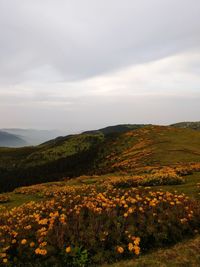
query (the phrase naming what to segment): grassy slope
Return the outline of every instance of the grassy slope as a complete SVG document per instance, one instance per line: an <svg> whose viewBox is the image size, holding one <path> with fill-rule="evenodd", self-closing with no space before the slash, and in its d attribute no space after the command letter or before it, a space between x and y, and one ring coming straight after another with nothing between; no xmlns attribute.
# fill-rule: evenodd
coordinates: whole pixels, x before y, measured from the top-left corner
<svg viewBox="0 0 200 267"><path fill-rule="evenodd" d="M7 170L13 173L3 179L7 181L8 177L20 177L11 188L16 187L15 184L26 182L28 184L31 176L32 179L30 184L34 182L34 175L37 176L37 183L61 178L65 176L75 176L85 174L104 174L114 172L119 172L134 173L138 170L142 172L145 166L150 166L171 165L181 163L200 162L200 131L162 126L148 126L135 130L113 133L105 134L99 131L69 136L52 140L39 146L16 149L0 148L0 169L2 179ZM50 174L55 177L50 179Z"/></svg>
<svg viewBox="0 0 200 267"><path fill-rule="evenodd" d="M94 145L102 143L107 135L115 133L118 134L144 127L146 125L119 125L115 126L112 126L101 129L95 131L91 131L85 132L81 134L70 135L65 137L59 137L34 147L28 147L15 149L13 148L0 148L0 167L6 167L14 165L17 166L31 166L42 165L46 163L52 162L59 159L66 158L75 154L85 151Z"/></svg>
<svg viewBox="0 0 200 267"><path fill-rule="evenodd" d="M3 168L12 168L18 164L21 160L27 157L31 154L35 152L37 150L36 147L32 147L16 148L4 148L0 147L0 167Z"/></svg>
<svg viewBox="0 0 200 267"><path fill-rule="evenodd" d="M200 132L189 129L178 129L171 127L150 126L138 130L122 134L109 144L109 142L106 142L104 147L105 153L100 165L104 168L107 166L111 166L110 171L115 167L127 171L134 171L138 167L157 165L173 165L179 163L200 162Z"/></svg>
<svg viewBox="0 0 200 267"><path fill-rule="evenodd" d="M160 128L159 132L157 136L153 135L154 141L155 139L154 157L159 163L164 164L173 164L177 162L183 162L185 163L195 161L200 161L200 132L195 131L190 129L177 129L168 127L166 132L165 128Z"/></svg>
<svg viewBox="0 0 200 267"><path fill-rule="evenodd" d="M200 132L189 129L182 129L170 127L158 126L147 126L143 128L123 133L118 133L111 135L104 135L100 132L96 132L92 134L86 133L59 138L35 147L17 148L19 149L0 148L0 166L3 166L13 162L18 165L26 164L26 165L41 165L46 162L52 162L58 159L63 158L86 151L91 147L97 144L100 146L100 150L97 159L102 164L108 161L119 162L125 159L131 159L137 161L141 158L141 163L146 164L156 163L167 164L178 162L183 162L200 161ZM151 150L152 154L148 155L144 153L147 149ZM143 161L146 155L147 160Z"/></svg>
<svg viewBox="0 0 200 267"><path fill-rule="evenodd" d="M139 163L143 165L160 164L173 164L179 162L191 162L200 161L200 132L194 131L190 129L178 129L171 127L149 126L144 128L124 133L111 136L104 136L102 133L73 135L68 137L56 139L52 141L36 147L23 148L19 149L12 149L0 148L0 166L8 165L10 163L22 166L22 165L26 166L41 165L47 162L52 162L61 158L66 158L70 156L87 150L96 144L100 146L97 157L97 162L100 166L107 165L111 163L121 162L125 160L129 160L133 163Z"/></svg>
<svg viewBox="0 0 200 267"><path fill-rule="evenodd" d="M200 238L198 235L197 237L180 243L170 248L164 249L160 249L151 253L149 253L134 260L125 261L110 265L105 265L101 267L195 267L200 266Z"/></svg>
<svg viewBox="0 0 200 267"><path fill-rule="evenodd" d="M17 166L21 166L23 165L27 167L30 166L41 165L47 162L58 160L56 159L67 157L80 152L86 149L96 141L101 141L102 134L91 135L87 134L81 135L74 135L63 138L59 138L41 145L33 147L19 148L15 149L9 148L0 148L0 166L4 167L11 163L15 164Z"/></svg>
<svg viewBox="0 0 200 267"><path fill-rule="evenodd" d="M138 130L130 131L130 135L126 133L118 133L112 136L105 136L100 132L78 134L56 139L39 146L17 149L0 148L1 165L6 164L9 162L13 162L20 165L25 164L36 165L57 160L57 159L67 157L86 150L95 144L103 145L98 156L101 160L106 161L106 157L116 156L118 160L129 157L133 158L137 155L145 150L146 146L150 146L154 153L152 161L167 163L174 163L174 161L196 161L200 156L200 147L199 143L200 137L200 133L189 129L179 129L171 127L149 126ZM129 154L125 154L127 149L132 149ZM150 158L148 162L151 163Z"/></svg>

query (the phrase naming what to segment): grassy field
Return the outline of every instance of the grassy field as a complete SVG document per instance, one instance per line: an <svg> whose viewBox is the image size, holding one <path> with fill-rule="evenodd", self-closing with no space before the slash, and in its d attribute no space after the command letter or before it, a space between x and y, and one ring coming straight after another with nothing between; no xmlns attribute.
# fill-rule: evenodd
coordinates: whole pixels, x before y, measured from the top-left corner
<svg viewBox="0 0 200 267"><path fill-rule="evenodd" d="M197 237L181 242L169 248L160 249L149 253L140 257L137 259L125 261L121 261L118 263L113 264L109 265L104 265L101 267L196 267L200 266L200 238L198 235Z"/></svg>

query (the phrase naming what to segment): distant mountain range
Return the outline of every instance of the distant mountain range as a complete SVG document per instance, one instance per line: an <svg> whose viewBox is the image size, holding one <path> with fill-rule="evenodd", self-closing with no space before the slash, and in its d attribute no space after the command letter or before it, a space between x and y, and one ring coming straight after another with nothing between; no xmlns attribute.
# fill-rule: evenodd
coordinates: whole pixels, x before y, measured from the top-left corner
<svg viewBox="0 0 200 267"><path fill-rule="evenodd" d="M17 147L28 146L37 145L47 141L53 138L56 138L57 136L66 135L66 132L64 132L56 130L45 130L25 129L12 128L10 129L4 129L0 130L0 147Z"/></svg>

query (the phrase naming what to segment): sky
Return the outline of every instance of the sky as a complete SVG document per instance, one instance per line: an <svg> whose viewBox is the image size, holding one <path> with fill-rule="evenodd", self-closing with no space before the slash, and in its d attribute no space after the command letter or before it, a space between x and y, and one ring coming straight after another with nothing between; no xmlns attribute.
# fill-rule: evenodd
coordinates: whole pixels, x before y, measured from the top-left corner
<svg viewBox="0 0 200 267"><path fill-rule="evenodd" d="M181 121L200 121L200 0L72 0L0 0L0 128L13 128L60 129L70 132L101 128L105 126L126 123L151 123L164 125Z"/></svg>

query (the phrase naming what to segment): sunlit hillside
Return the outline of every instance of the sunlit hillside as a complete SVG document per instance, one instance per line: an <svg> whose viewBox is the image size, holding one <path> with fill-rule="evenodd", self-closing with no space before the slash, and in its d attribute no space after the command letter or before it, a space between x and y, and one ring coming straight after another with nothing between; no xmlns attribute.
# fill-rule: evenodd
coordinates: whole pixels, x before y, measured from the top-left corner
<svg viewBox="0 0 200 267"><path fill-rule="evenodd" d="M169 166L174 165L189 164L200 161L200 145L199 140L200 136L200 132L189 129L182 129L164 126L144 126L137 129L130 130L128 127L125 131L120 132L114 128L112 132L95 131L58 138L38 146L13 149L5 148L0 148L0 164L1 180L0 178L1 191L9 190L21 185L27 185L42 182L53 181L61 179L65 177L74 177L89 174L97 174L116 173L123 172L133 174L146 171L145 169L162 165ZM9 184L5 182L9 179Z"/></svg>

